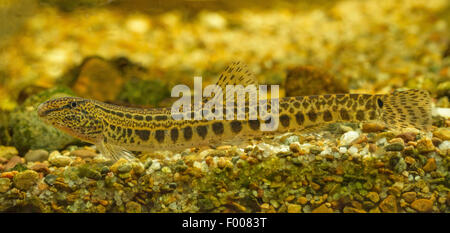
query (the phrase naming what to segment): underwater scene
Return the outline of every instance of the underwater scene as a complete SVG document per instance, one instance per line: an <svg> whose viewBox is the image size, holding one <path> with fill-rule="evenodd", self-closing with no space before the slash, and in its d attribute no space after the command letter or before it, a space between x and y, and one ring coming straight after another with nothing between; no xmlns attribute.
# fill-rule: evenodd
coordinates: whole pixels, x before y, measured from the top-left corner
<svg viewBox="0 0 450 233"><path fill-rule="evenodd" d="M363 213L450 213L450 3L446 0L320 0L316 1L198 0L77 0L0 0L0 213Z"/></svg>

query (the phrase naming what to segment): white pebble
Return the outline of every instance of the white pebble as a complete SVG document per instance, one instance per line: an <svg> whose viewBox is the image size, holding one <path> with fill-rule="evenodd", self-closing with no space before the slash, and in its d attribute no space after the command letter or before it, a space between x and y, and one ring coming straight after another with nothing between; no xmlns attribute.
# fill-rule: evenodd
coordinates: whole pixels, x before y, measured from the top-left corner
<svg viewBox="0 0 450 233"><path fill-rule="evenodd" d="M439 150L443 152L444 152L450 149L450 141L446 140L447 141L443 141L439 146Z"/></svg>
<svg viewBox="0 0 450 233"><path fill-rule="evenodd" d="M154 170L155 171L159 170L161 168L161 164L157 161L155 159L150 167L150 169Z"/></svg>
<svg viewBox="0 0 450 233"><path fill-rule="evenodd" d="M347 148L345 147L340 147L339 149L339 153L344 154L347 152Z"/></svg>
<svg viewBox="0 0 450 233"><path fill-rule="evenodd" d="M386 138L382 138L380 139L376 142L377 147L378 146L382 146L386 144L387 143L387 139Z"/></svg>
<svg viewBox="0 0 450 233"><path fill-rule="evenodd" d="M359 133L355 131L349 131L342 135L340 139L340 144L341 146L345 146L349 145L355 140L359 137Z"/></svg>
<svg viewBox="0 0 450 233"><path fill-rule="evenodd" d="M348 149L348 153L351 155L357 155L358 151L358 148L354 146L353 146Z"/></svg>

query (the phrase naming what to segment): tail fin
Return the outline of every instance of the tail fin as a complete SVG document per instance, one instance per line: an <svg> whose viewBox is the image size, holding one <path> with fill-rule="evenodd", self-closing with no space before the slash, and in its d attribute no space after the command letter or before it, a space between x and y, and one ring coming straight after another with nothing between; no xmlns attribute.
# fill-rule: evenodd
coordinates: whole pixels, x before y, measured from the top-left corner
<svg viewBox="0 0 450 233"><path fill-rule="evenodd" d="M421 130L429 130L431 127L431 99L429 93L423 90L408 90L406 91L396 92L386 95L383 99L384 103L379 103L382 110L382 120L390 127L397 128L397 129L401 128L414 127Z"/></svg>

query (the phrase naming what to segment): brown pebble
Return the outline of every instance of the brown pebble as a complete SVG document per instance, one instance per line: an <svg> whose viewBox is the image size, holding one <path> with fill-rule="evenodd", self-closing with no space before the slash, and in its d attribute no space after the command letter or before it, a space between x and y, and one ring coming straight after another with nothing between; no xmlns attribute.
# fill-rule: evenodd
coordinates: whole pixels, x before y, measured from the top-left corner
<svg viewBox="0 0 450 233"><path fill-rule="evenodd" d="M321 188L320 185L313 182L310 182L311 188L315 190L316 191L320 189Z"/></svg>
<svg viewBox="0 0 450 233"><path fill-rule="evenodd" d="M414 132L406 132L404 133L403 133L397 136L399 138L403 139L404 142L415 141L416 139L416 135L418 135Z"/></svg>
<svg viewBox="0 0 450 233"><path fill-rule="evenodd" d="M415 159L409 156L407 156L406 155L405 160L406 163L411 165L415 164L416 160L415 162Z"/></svg>
<svg viewBox="0 0 450 233"><path fill-rule="evenodd" d="M394 195L388 195L380 204L379 206L382 212L387 213L396 213L398 212L397 208L397 204L396 199Z"/></svg>
<svg viewBox="0 0 450 233"><path fill-rule="evenodd" d="M4 167L4 170L9 170L13 168L18 164L22 164L24 163L23 159L19 156L16 155L12 157Z"/></svg>
<svg viewBox="0 0 450 233"><path fill-rule="evenodd" d="M373 153L377 151L377 147L376 144L372 143L370 143L369 146L369 151Z"/></svg>
<svg viewBox="0 0 450 233"><path fill-rule="evenodd" d="M344 206L343 213L368 213L365 210L351 207L347 206L345 208Z"/></svg>
<svg viewBox="0 0 450 233"><path fill-rule="evenodd" d="M439 146L442 142L442 140L438 138L434 137L432 138L432 142L435 147L439 147Z"/></svg>
<svg viewBox="0 0 450 233"><path fill-rule="evenodd" d="M436 129L433 133L434 136L441 139L442 140L450 140L450 128L440 128Z"/></svg>
<svg viewBox="0 0 450 233"><path fill-rule="evenodd" d="M300 205L304 205L309 201L304 197L299 197L298 199L298 203L302 204Z"/></svg>
<svg viewBox="0 0 450 233"><path fill-rule="evenodd" d="M45 174L46 174L50 173L50 169L49 171L47 164L43 163L36 163L30 168L33 170L37 172L41 172Z"/></svg>
<svg viewBox="0 0 450 233"><path fill-rule="evenodd" d="M313 210L312 213L333 213L333 210L327 206L327 203L325 203L321 205Z"/></svg>
<svg viewBox="0 0 450 233"><path fill-rule="evenodd" d="M424 153L431 152L435 150L435 148L431 140L426 138L423 138L417 142L417 149L420 153Z"/></svg>
<svg viewBox="0 0 450 233"><path fill-rule="evenodd" d="M374 192L369 192L366 197L373 202L376 203L380 200L378 193Z"/></svg>
<svg viewBox="0 0 450 233"><path fill-rule="evenodd" d="M300 213L301 211L301 206L297 204L288 204L287 207L287 212L290 213Z"/></svg>
<svg viewBox="0 0 450 233"><path fill-rule="evenodd" d="M381 130L385 129L385 125L382 124L369 122L370 123L364 123L362 127L362 131L366 133L377 132L381 131Z"/></svg>
<svg viewBox="0 0 450 233"><path fill-rule="evenodd" d="M433 205L433 201L426 199L416 199L411 205L412 208L420 212L431 212L432 210Z"/></svg>
<svg viewBox="0 0 450 233"><path fill-rule="evenodd" d="M75 150L70 153L71 156L74 156L82 158L92 158L97 156L97 154L93 151L85 149L77 149L79 150Z"/></svg>
<svg viewBox="0 0 450 233"><path fill-rule="evenodd" d="M429 158L426 163L423 167L423 170L427 172L430 172L436 170L437 166L436 164L436 160L433 158Z"/></svg>
<svg viewBox="0 0 450 233"><path fill-rule="evenodd" d="M407 202L409 203L413 202L416 198L416 193L414 192L406 192L402 194L402 198Z"/></svg>

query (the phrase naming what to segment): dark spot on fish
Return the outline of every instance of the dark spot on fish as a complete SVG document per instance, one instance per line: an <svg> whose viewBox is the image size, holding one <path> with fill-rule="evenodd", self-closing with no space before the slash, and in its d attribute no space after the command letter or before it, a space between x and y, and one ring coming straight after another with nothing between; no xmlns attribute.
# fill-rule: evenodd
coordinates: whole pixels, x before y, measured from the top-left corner
<svg viewBox="0 0 450 233"><path fill-rule="evenodd" d="M358 110L356 115L356 119L360 121L363 121L365 116L364 113L364 111L360 110Z"/></svg>
<svg viewBox="0 0 450 233"><path fill-rule="evenodd" d="M316 121L317 117L317 114L313 111L311 111L307 113L308 116L311 122L312 120L312 122Z"/></svg>
<svg viewBox="0 0 450 233"><path fill-rule="evenodd" d="M238 133L242 130L242 126L240 121L235 121L237 120L233 121L230 123L232 132L237 133Z"/></svg>
<svg viewBox="0 0 450 233"><path fill-rule="evenodd" d="M212 128L215 134L218 135L222 134L224 131L224 127L222 123L220 122L216 122L212 124Z"/></svg>
<svg viewBox="0 0 450 233"><path fill-rule="evenodd" d="M302 125L303 124L305 119L304 120L304 116L301 112L297 112L296 116L295 114L296 120L298 125Z"/></svg>
<svg viewBox="0 0 450 233"><path fill-rule="evenodd" d="M254 130L258 130L260 128L260 124L259 120L249 120L248 123L251 129Z"/></svg>
<svg viewBox="0 0 450 233"><path fill-rule="evenodd" d="M204 140L207 134L207 127L203 125L200 126L198 126L197 125L196 130L199 136L203 138Z"/></svg>
<svg viewBox="0 0 450 233"><path fill-rule="evenodd" d="M383 102L380 98L378 99L377 100L377 101L379 108L382 108L384 103Z"/></svg>
<svg viewBox="0 0 450 233"><path fill-rule="evenodd" d="M165 115L157 115L156 117L155 115L155 120L159 121L163 121L167 120L167 116Z"/></svg>
<svg viewBox="0 0 450 233"><path fill-rule="evenodd" d="M350 117L347 111L348 110L342 109L341 108L340 113L341 119L346 121L350 120Z"/></svg>
<svg viewBox="0 0 450 233"><path fill-rule="evenodd" d="M328 111L324 111L323 114L323 120L326 122L332 121L332 113L331 115L330 111L326 110Z"/></svg>
<svg viewBox="0 0 450 233"><path fill-rule="evenodd" d="M282 125L282 126L287 127L289 126L290 120L289 116L285 115L281 115L280 118L279 118Z"/></svg>
<svg viewBox="0 0 450 233"><path fill-rule="evenodd" d="M143 120L144 117L141 115L134 115L134 119L142 121L140 120Z"/></svg>
<svg viewBox="0 0 450 233"><path fill-rule="evenodd" d="M185 139L185 140L189 140L191 139L193 134L192 129L190 126L188 126L184 128L183 131L183 135Z"/></svg>
<svg viewBox="0 0 450 233"><path fill-rule="evenodd" d="M152 116L147 116L145 117L146 121L151 121L152 120Z"/></svg>
<svg viewBox="0 0 450 233"><path fill-rule="evenodd" d="M126 113L125 116L126 118L131 119L132 117L132 115L128 113Z"/></svg>
<svg viewBox="0 0 450 233"><path fill-rule="evenodd" d="M162 143L164 141L165 131L163 130L156 130L155 135L155 139L160 143Z"/></svg>
<svg viewBox="0 0 450 233"><path fill-rule="evenodd" d="M150 131L146 130L135 130L135 134L139 136L142 139L140 140L147 141L149 139Z"/></svg>

